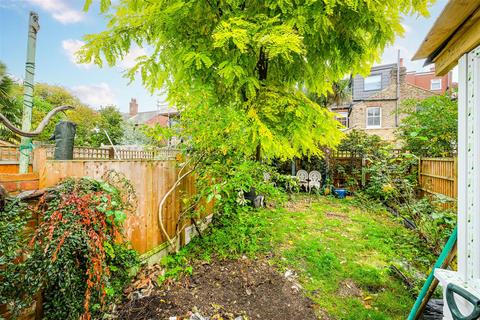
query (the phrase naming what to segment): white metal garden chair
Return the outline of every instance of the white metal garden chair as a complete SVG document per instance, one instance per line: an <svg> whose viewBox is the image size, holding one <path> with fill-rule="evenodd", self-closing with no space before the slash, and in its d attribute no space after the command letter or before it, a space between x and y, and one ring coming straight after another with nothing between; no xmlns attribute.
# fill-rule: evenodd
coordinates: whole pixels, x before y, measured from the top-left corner
<svg viewBox="0 0 480 320"><path fill-rule="evenodd" d="M317 188L317 190L319 190L321 186L321 176L320 172L314 170L309 173L308 191L311 192L312 188Z"/></svg>
<svg viewBox="0 0 480 320"><path fill-rule="evenodd" d="M300 188L303 187L304 187L307 192L308 188L308 175L307 171L303 170L298 170L296 174L296 178L297 177L299 181L298 182Z"/></svg>
<svg viewBox="0 0 480 320"><path fill-rule="evenodd" d="M270 173L266 172L263 173L264 182L270 182L271 178L271 177Z"/></svg>

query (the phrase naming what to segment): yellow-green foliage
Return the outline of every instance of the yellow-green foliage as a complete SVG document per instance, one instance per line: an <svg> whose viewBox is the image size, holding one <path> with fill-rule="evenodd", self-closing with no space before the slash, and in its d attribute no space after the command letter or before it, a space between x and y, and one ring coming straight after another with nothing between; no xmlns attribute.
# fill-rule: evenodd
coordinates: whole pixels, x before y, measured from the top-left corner
<svg viewBox="0 0 480 320"><path fill-rule="evenodd" d="M308 99L304 92L309 92L321 96L331 91L332 84L348 74L366 73L374 61L378 61L385 46L393 43L396 35L402 33L401 14L427 14L427 6L432 0L388 0L384 1L364 0L268 0L264 1L238 0L160 0L152 1L122 0L112 7L109 0L101 0L100 9L110 20L106 31L85 37L86 44L81 53L81 61L114 65L135 46L147 47L148 55L138 58L136 65L125 74L132 79L138 74L150 90L168 89L170 102L178 107L186 118L194 118L207 125L191 130L182 125L185 138L197 137L196 148L205 149L217 146L202 138L214 136L233 141L226 147L231 151L242 149L248 157L261 151L263 158L290 158L297 156L322 154L322 146L334 147L342 136L333 115ZM244 133L240 144L235 144L232 126ZM236 125L219 119L213 119L213 115L239 121ZM86 4L87 10L92 0L88 0Z"/></svg>

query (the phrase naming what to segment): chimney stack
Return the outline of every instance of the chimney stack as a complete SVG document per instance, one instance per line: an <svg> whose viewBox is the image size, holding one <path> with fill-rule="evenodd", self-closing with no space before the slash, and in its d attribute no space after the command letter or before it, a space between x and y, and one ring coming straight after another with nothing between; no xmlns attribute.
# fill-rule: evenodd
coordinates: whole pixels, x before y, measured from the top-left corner
<svg viewBox="0 0 480 320"><path fill-rule="evenodd" d="M135 116L138 112L138 106L137 102L135 98L131 98L131 100L129 106L129 115L131 116Z"/></svg>

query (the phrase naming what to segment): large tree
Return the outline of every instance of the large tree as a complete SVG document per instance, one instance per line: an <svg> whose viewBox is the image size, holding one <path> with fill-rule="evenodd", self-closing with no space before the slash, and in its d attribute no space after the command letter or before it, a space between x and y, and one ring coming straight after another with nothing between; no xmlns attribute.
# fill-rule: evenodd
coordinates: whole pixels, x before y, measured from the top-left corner
<svg viewBox="0 0 480 320"><path fill-rule="evenodd" d="M101 119L99 126L101 137L102 137L98 142L105 145L110 145L110 141L115 145L120 144L125 131L127 126L124 120L122 115L116 106L108 106L100 108L99 112ZM108 138L105 133L107 131ZM109 141L108 137L111 139Z"/></svg>
<svg viewBox="0 0 480 320"><path fill-rule="evenodd" d="M4 64L0 62L0 112L12 122L15 126L20 127L21 119L21 108L16 102L13 96L14 83L11 78L7 75L6 68ZM4 126L0 124L0 140L2 140L13 143L18 143L20 139L8 129Z"/></svg>
<svg viewBox="0 0 480 320"><path fill-rule="evenodd" d="M65 88L57 85L51 85L44 83L35 83L34 104L32 119L32 127L36 128L40 122L53 108L63 105L69 105L75 108L64 113L57 114L49 123L45 129L35 140L47 142L53 133L56 124L61 120L68 120L77 124L76 130L75 143L76 146L88 146L97 147L103 144L108 146L110 143L104 131L107 131L111 139L114 144L119 144L122 138L125 124L122 116L118 109L114 106L110 106L104 107L97 111L82 103L79 99ZM16 97L16 107L21 110L23 98L23 87L15 84L12 95Z"/></svg>
<svg viewBox="0 0 480 320"><path fill-rule="evenodd" d="M277 0L255 1L243 0L164 0L150 1L122 0L111 8L109 0L102 0L100 8L110 19L107 31L85 37L86 45L81 53L83 62L107 63L113 65L126 56L133 46L144 46L150 51L150 55L139 58L137 65L127 73L132 78L139 72L145 85L152 90L164 88L168 90L170 102L176 105L187 118L206 116L205 126L192 133L198 142L196 148L211 148L208 138L221 139L220 146L231 150L241 149L245 156L288 158L305 155L322 155L322 146L335 146L341 138L332 114L308 98L304 91L324 95L330 91L332 83L351 73L366 73L374 61L378 60L385 46L393 43L396 35L402 33L401 14L426 14L430 0L388 0L384 1L362 0ZM231 137L237 134L236 130L242 130L241 144ZM87 10L92 0L87 0ZM228 119L239 121L232 124Z"/></svg>

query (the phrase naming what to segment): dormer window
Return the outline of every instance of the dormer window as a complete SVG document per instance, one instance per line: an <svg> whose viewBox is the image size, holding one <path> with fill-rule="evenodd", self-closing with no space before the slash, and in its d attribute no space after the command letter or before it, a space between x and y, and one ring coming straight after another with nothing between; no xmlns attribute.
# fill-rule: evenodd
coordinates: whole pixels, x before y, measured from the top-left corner
<svg viewBox="0 0 480 320"><path fill-rule="evenodd" d="M373 76L366 77L364 80L364 89L365 91L369 91L380 90L381 88L381 79L382 81L381 75L371 75Z"/></svg>

